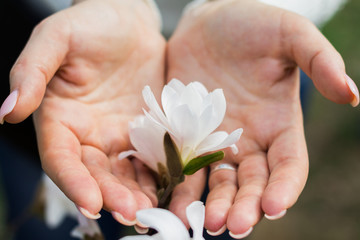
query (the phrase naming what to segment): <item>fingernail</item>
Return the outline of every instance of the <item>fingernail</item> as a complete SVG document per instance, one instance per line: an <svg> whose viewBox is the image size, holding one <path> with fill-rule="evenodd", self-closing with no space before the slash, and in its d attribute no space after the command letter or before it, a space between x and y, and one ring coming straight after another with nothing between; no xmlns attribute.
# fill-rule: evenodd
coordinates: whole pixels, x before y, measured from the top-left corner
<svg viewBox="0 0 360 240"><path fill-rule="evenodd" d="M144 228L144 229L149 227L136 220L136 226L141 227L139 228Z"/></svg>
<svg viewBox="0 0 360 240"><path fill-rule="evenodd" d="M134 227L135 231L139 234L146 234L149 230L149 228L144 228L140 226L136 225L134 225Z"/></svg>
<svg viewBox="0 0 360 240"><path fill-rule="evenodd" d="M94 219L95 220L100 218L101 217L100 213L94 214L91 213L87 210L81 207L77 206L78 210L86 217L90 219Z"/></svg>
<svg viewBox="0 0 360 240"><path fill-rule="evenodd" d="M270 215L266 214L264 215L267 219L272 220L276 220L281 218L286 214L287 210L286 209L282 211L278 214L274 215Z"/></svg>
<svg viewBox="0 0 360 240"><path fill-rule="evenodd" d="M353 100L349 103L354 107L356 107L359 103L359 91L354 81L347 75L346 76L346 82L349 88L353 94L354 95Z"/></svg>
<svg viewBox="0 0 360 240"><path fill-rule="evenodd" d="M16 104L18 97L18 90L14 90L14 91L10 93L10 94L4 101L0 109L0 124L3 124L4 122L4 117L11 112L14 108Z"/></svg>
<svg viewBox="0 0 360 240"><path fill-rule="evenodd" d="M253 229L253 227L252 227L245 232L241 234L235 234L230 231L229 230L229 235L233 238L237 239L241 239L246 237L249 236Z"/></svg>
<svg viewBox="0 0 360 240"><path fill-rule="evenodd" d="M218 231L214 232L207 230L207 233L212 236L218 236L224 233L226 229L226 225L225 225L221 227Z"/></svg>
<svg viewBox="0 0 360 240"><path fill-rule="evenodd" d="M122 214L121 214L117 212L113 211L112 214L112 215L115 219L116 220L122 224L128 226L132 226L136 224L137 223L136 219L132 221L125 219Z"/></svg>

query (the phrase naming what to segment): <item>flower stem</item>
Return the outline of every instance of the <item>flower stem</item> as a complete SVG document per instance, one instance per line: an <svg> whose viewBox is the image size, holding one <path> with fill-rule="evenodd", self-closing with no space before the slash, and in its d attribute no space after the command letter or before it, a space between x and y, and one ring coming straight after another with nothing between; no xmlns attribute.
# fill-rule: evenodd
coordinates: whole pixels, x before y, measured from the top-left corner
<svg viewBox="0 0 360 240"><path fill-rule="evenodd" d="M164 192L159 200L159 202L158 207L161 208L167 209L168 205L170 202L172 193L175 187L179 184L184 181L184 176L183 176L179 178L172 178L171 177L170 182L167 186Z"/></svg>

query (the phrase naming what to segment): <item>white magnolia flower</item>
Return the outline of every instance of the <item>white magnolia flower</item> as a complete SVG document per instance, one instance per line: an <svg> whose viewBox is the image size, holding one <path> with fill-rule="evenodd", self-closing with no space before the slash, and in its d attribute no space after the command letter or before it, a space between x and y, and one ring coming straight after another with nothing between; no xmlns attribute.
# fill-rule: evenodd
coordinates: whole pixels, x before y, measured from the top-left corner
<svg viewBox="0 0 360 240"><path fill-rule="evenodd" d="M78 220L79 226L74 229L71 233L72 236L78 238L83 239L85 235L91 236L95 236L95 234L101 235L101 231L98 224L96 220L88 219L80 213L75 205L56 185L46 174L43 174L44 193L45 207L45 222L49 228L53 229L58 227L63 221L67 216Z"/></svg>
<svg viewBox="0 0 360 240"><path fill-rule="evenodd" d="M157 230L157 233L151 236L145 235L129 236L121 238L121 240L170 240L168 239L175 240L204 240L203 235L203 231L205 212L205 208L202 202L196 201L189 205L186 209L186 215L190 225L193 231L193 238L191 238L188 231L180 219L175 215L169 211L164 209L156 208L145 209L139 210L136 214L138 221L146 226Z"/></svg>
<svg viewBox="0 0 360 240"><path fill-rule="evenodd" d="M164 138L165 130L161 127L143 115L136 117L134 121L129 123L129 130L130 140L133 146L136 150L131 150L120 153L118 157L119 159L123 159L131 155L137 158L142 160L145 164L156 172L158 172L158 163L163 164L161 165L166 166L166 158L164 148Z"/></svg>
<svg viewBox="0 0 360 240"><path fill-rule="evenodd" d="M146 103L151 110L148 112L144 110L146 116L157 124L170 134L176 145L180 153L183 167L191 160L206 153L215 151L230 147L236 155L238 150L235 144L239 139L242 133L242 129L238 129L229 134L224 131L212 132L222 123L226 110L226 101L222 89L217 89L209 93L202 83L198 82L192 82L186 86L177 79L172 79L164 88L161 95L162 109L158 104L149 86L146 86L143 91L143 96ZM143 126L139 126L135 123L130 128L130 135L131 141L134 146L139 145L144 142L149 145L155 144L157 146L148 146L149 149L159 151L157 147L160 143L151 138L147 138L141 134L131 136L131 132L136 132L133 128L141 128L144 133ZM149 136L152 134L144 134Z"/></svg>

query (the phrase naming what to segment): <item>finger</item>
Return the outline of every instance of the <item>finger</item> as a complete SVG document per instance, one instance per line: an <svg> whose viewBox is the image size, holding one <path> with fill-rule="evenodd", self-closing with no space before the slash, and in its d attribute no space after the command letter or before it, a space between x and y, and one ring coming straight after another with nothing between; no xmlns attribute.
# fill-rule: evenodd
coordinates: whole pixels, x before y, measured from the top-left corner
<svg viewBox="0 0 360 240"><path fill-rule="evenodd" d="M11 123L16 123L22 121L38 108L44 95L47 84L57 71L64 59L68 49L68 32L64 23L57 21L58 17L56 15L45 20L36 27L33 32L23 51L18 58L10 72L10 96L14 97L12 104L12 108L9 109L9 105L2 107L3 111L0 111L0 121L5 117L5 120Z"/></svg>
<svg viewBox="0 0 360 240"><path fill-rule="evenodd" d="M92 146L86 146L82 146L82 160L98 184L103 198L104 208L111 212L114 218L121 223L128 226L136 224L136 211L143 208L148 208L152 206L151 202L148 197L144 194L134 180L135 178L135 173L131 163L127 160L116 160L122 163L118 166L127 171L127 176L120 176L116 177L112 172L111 160L100 150ZM114 162L116 157L115 155L113 160Z"/></svg>
<svg viewBox="0 0 360 240"><path fill-rule="evenodd" d="M240 162L238 172L239 186L239 190L236 195L234 203L229 212L229 215L227 221L227 225L231 236L238 239L243 238L250 234L254 225L262 219L261 200L268 179L269 173L267 164L266 153L262 152L258 152L247 156Z"/></svg>
<svg viewBox="0 0 360 240"><path fill-rule="evenodd" d="M291 13L284 14L283 23L283 34L289 44L288 52L292 55L290 57L296 61L296 62L313 81L317 89L327 98L337 103L350 103L354 106L358 105L359 101L359 92L354 82L346 75L344 62L341 56L331 44L311 22L301 17Z"/></svg>
<svg viewBox="0 0 360 240"><path fill-rule="evenodd" d="M266 215L270 219L275 219L282 216L286 211L289 208L296 202L305 185L308 173L308 158L304 135L300 129L291 129L284 132L278 137L274 141L271 145L268 152L268 160L270 173L269 181L262 198L262 208Z"/></svg>
<svg viewBox="0 0 360 240"><path fill-rule="evenodd" d="M235 170L224 169L214 170L214 167L222 163L215 163L212 167L209 178L209 193L207 197L206 204L205 227L210 235L216 236L221 234L225 231L226 227L226 222L228 217L228 213L233 203L236 193L238 189L237 178L237 174Z"/></svg>
<svg viewBox="0 0 360 240"><path fill-rule="evenodd" d="M158 203L156 183L153 176L149 170L141 161L137 159L133 159L132 161L135 169L136 175L136 179L142 190L149 198L151 200L153 207L156 207Z"/></svg>
<svg viewBox="0 0 360 240"><path fill-rule="evenodd" d="M186 207L194 201L199 200L203 192L205 186L206 178L206 174L205 169L202 169L190 176L186 176L185 181L177 186L174 190L172 194L172 199L169 206L169 210L171 211L181 219L185 225L189 228L189 224L186 215Z"/></svg>
<svg viewBox="0 0 360 240"><path fill-rule="evenodd" d="M47 174L65 194L65 195L77 205L87 217L94 218L97 216L102 207L103 203L100 190L96 182L87 169L81 161L81 146L73 132L63 125L59 123L48 123L46 119L42 121L35 121L40 156L43 169Z"/></svg>

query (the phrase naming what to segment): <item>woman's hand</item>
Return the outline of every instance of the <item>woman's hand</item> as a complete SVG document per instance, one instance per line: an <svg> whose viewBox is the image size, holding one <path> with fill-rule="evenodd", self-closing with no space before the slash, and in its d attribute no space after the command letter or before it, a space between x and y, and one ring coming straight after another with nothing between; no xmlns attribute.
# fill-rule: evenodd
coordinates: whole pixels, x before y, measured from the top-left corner
<svg viewBox="0 0 360 240"><path fill-rule="evenodd" d="M279 218L296 202L306 182L308 171L308 157L304 135L302 113L299 95L299 66L312 78L319 91L326 97L335 102L358 104L358 92L351 79L346 75L343 60L339 54L313 24L304 18L293 13L250 0L238 1L224 0L208 2L186 13L168 44L168 70L167 79L178 78L185 82L201 81L210 89L223 88L228 103L226 117L221 128L228 131L241 127L245 130L238 144L240 152L235 157L229 152L225 161L235 163L238 167L238 171L220 170L210 173L209 184L210 190L206 204L205 227L214 234L218 234L227 227L233 237L241 238L250 233L252 228L262 217L264 212L269 219ZM181 185L175 190L176 198L170 208L186 222L183 212L185 208L198 194L202 189L203 183L189 183Z"/></svg>
<svg viewBox="0 0 360 240"><path fill-rule="evenodd" d="M150 85L153 90L160 91L164 83L164 66L165 42L159 31L159 25L155 15L145 1L137 0L88 0L75 5L46 19L35 28L25 48L14 65L10 77L12 96L16 96L16 104L12 111L4 117L7 122L16 123L23 120L36 110L34 117L40 155L43 168L49 176L71 200L75 202L81 211L90 218L97 218L102 207L112 212L114 217L124 224L131 225L135 223L135 213L138 209L152 207L156 202L156 197L150 190L142 189L136 181L152 183L141 166L135 168L128 160L118 161L116 155L130 147L128 136L128 121L141 112L143 104L141 90L146 85Z"/></svg>

